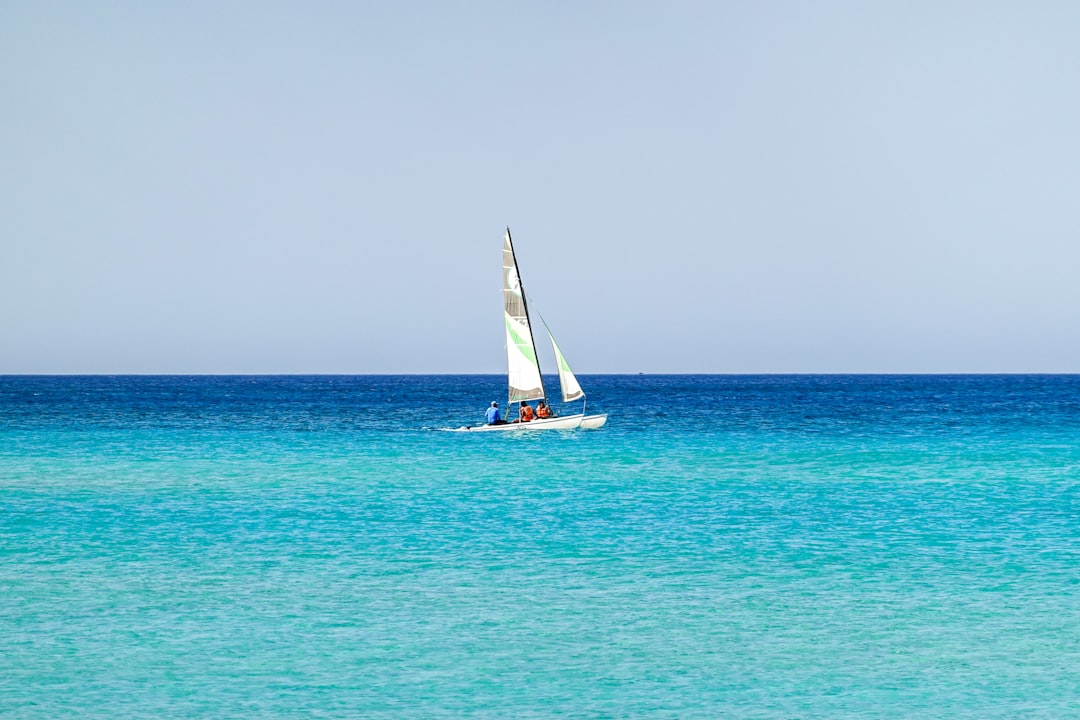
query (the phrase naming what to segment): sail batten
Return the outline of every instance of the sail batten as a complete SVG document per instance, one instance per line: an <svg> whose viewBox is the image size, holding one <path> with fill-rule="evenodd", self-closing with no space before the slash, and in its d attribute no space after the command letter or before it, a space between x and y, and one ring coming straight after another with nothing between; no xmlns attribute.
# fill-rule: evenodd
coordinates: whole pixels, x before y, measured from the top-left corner
<svg viewBox="0 0 1080 720"><path fill-rule="evenodd" d="M523 287L518 269L509 229L507 229L504 239L503 256L503 290L506 333L506 346L508 358L509 403L546 398Z"/></svg>

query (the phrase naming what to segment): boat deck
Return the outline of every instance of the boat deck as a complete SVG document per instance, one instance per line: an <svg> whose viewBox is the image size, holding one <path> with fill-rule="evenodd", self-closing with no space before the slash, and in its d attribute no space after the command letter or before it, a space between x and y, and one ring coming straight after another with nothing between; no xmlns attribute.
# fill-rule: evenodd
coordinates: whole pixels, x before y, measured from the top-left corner
<svg viewBox="0 0 1080 720"><path fill-rule="evenodd" d="M595 415L588 415L579 414L569 416L539 419L524 423L517 422L492 425L469 426L458 429L462 431L479 432L517 430L525 431L548 430L592 429L602 427L606 422L607 414Z"/></svg>

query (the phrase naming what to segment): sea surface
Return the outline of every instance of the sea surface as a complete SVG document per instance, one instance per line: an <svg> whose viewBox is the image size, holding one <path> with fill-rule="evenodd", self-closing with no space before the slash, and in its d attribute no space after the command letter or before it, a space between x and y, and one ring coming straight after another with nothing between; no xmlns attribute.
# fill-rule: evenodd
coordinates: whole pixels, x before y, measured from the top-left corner
<svg viewBox="0 0 1080 720"><path fill-rule="evenodd" d="M490 400L505 400L505 378L492 376L0 377L0 718L441 718L646 717L717 718L1080 718L1080 376L583 376L590 410L610 412L608 426L594 431L468 434L443 430L480 421Z"/></svg>

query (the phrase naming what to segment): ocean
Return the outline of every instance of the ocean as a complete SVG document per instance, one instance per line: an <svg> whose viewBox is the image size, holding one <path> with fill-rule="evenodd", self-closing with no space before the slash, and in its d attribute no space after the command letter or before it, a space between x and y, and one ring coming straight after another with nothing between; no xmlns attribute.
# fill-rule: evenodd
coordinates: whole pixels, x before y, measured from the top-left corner
<svg viewBox="0 0 1080 720"><path fill-rule="evenodd" d="M491 399L505 406L505 376L0 377L0 716L16 718L287 718L590 717L767 718L1080 718L1080 376L582 376L590 411L611 413L606 427L592 431L468 434L444 430L480 421Z"/></svg>

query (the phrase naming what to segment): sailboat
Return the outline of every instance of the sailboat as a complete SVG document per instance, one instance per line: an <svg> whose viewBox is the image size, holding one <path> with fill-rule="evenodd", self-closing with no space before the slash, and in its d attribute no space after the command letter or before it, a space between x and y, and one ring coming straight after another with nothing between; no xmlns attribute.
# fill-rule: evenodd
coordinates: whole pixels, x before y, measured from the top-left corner
<svg viewBox="0 0 1080 720"><path fill-rule="evenodd" d="M547 398L539 365L525 293L519 272L510 232L507 227L503 245L503 291L509 390L507 413L511 404ZM608 414L585 415L585 394L545 322L541 319L554 350L563 402L568 403L581 399L583 404L579 414L532 420L526 423L511 423L464 428L471 431L484 431L598 428L604 425Z"/></svg>

